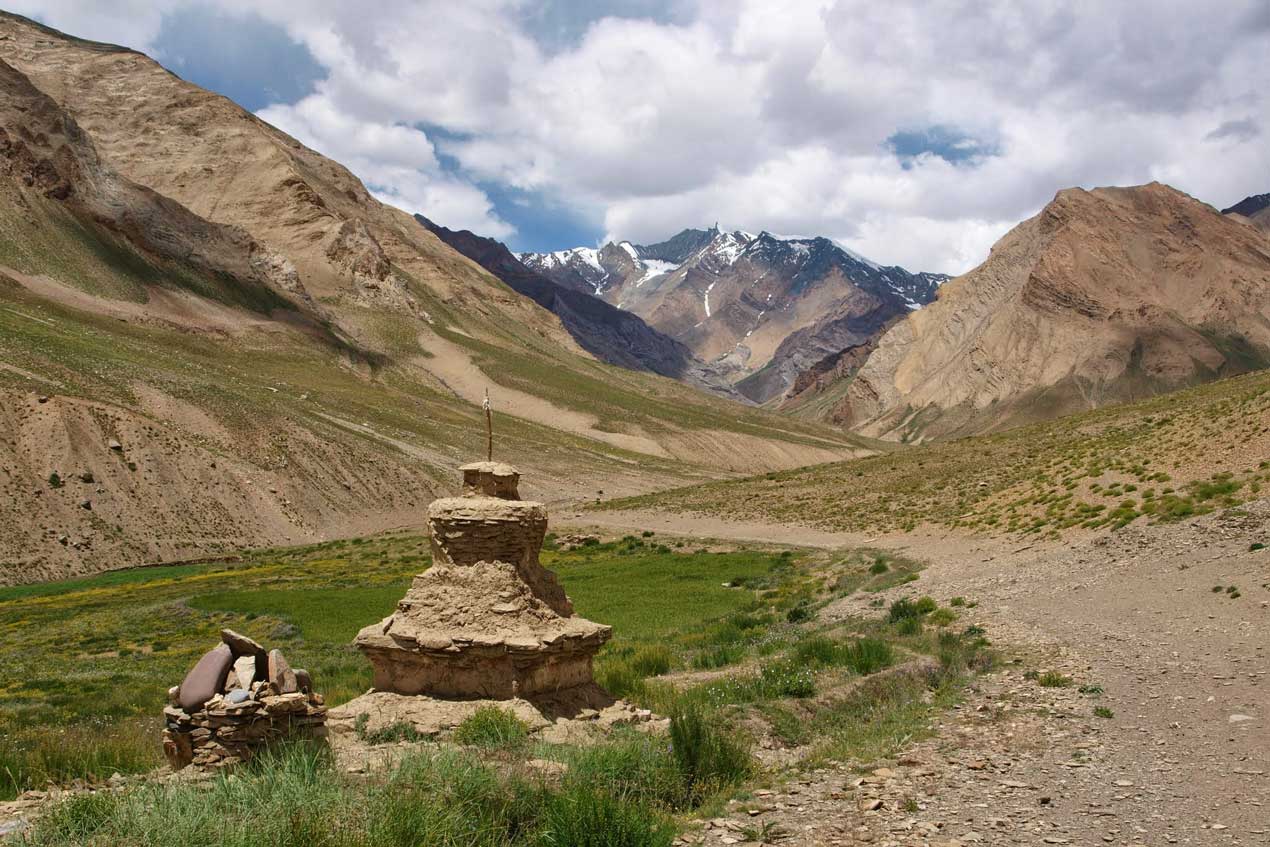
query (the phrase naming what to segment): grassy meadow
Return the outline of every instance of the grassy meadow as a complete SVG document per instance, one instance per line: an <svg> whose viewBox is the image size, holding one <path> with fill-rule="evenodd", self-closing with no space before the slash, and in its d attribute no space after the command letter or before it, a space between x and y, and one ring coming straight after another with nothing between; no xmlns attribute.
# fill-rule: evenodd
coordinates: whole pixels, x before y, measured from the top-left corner
<svg viewBox="0 0 1270 847"><path fill-rule="evenodd" d="M305 831L271 833L268 844L669 844L673 834L755 780L770 780L749 752L758 733L801 752L803 764L885 757L925 730L933 710L953 701L968 675L985 664L981 633L958 624L956 611L918 597L921 564L878 552L705 548L647 533L563 552L549 539L542 561L559 574L579 614L614 625L616 635L597 660L597 678L615 693L672 717L669 737L621 729L593 746L554 745L530 739L510 713L482 712L455 731L454 743L414 743L394 767L372 778L345 775L322 751L292 748L208 787L150 783L78 796L41 819L31 839L36 844L196 844L209 820L226 821L244 802L269 811L250 820L310 820ZM350 699L370 686L369 664L348 644L358 628L388 613L428 558L426 538L398 534L247 555L239 561L121 571L83 579L0 590L0 688L6 707L0 718L0 797L49 783L98 782L115 773L144 772L160 764L158 736L165 693L228 625L284 650L294 665L308 668L332 705ZM870 616L830 627L817 622L817 610L839 596L912 585L912 597ZM221 829L224 844L261 843L255 823ZM547 777L531 763L558 762L562 775ZM392 809L398 826L382 823Z"/></svg>
<svg viewBox="0 0 1270 847"><path fill-rule="evenodd" d="M0 696L6 707L0 715L0 796L56 779L149 769L159 763L155 737L168 686L177 684L200 655L218 642L220 628L231 627L284 650L294 666L308 668L331 703L345 702L370 687L370 666L349 644L358 629L389 614L415 574L430 562L426 537L394 535L365 540L340 541L304 548L253 553L238 562L125 570L82 579L0 589ZM544 561L559 571L580 612L616 626L615 650L640 639L656 640L697 620L720 616L751 602L751 594L722 588L729 578L765 574L781 557L764 553L663 553L640 542L599 546L572 553L544 552Z"/></svg>
<svg viewBox="0 0 1270 847"><path fill-rule="evenodd" d="M923 525L979 531L1056 536L1068 529L1120 528L1136 521L1167 522L1227 507L1259 495L1270 482L1270 373L1261 371L1130 404L1119 405L993 434L900 449L877 456L683 488L595 504L596 509L644 508L809 525L848 531L909 531Z"/></svg>

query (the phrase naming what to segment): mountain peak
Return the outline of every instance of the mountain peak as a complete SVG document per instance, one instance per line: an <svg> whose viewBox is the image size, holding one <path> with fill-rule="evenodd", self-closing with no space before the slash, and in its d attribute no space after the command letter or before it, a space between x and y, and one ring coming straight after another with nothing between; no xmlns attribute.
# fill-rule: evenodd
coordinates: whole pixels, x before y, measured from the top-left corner
<svg viewBox="0 0 1270 847"><path fill-rule="evenodd" d="M1270 208L1270 193L1249 196L1231 207L1221 210L1223 214L1238 214L1250 218L1258 213Z"/></svg>
<svg viewBox="0 0 1270 847"><path fill-rule="evenodd" d="M882 267L822 236L781 236L764 229L757 234L741 229L722 230L717 223L706 229L686 228L665 241L644 245L623 241L583 254L581 249L520 256L526 265L559 282L589 283L595 295L640 316L656 329L688 345L703 360L727 372L749 398L762 402L787 390L803 369L843 348L867 342L890 321L931 301L947 277L940 274L915 274L898 267Z"/></svg>

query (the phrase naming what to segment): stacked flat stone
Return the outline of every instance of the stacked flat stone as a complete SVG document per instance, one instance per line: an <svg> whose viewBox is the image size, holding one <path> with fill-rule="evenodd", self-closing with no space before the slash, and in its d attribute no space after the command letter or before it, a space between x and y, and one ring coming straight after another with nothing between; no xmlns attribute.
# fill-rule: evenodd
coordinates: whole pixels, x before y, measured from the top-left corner
<svg viewBox="0 0 1270 847"><path fill-rule="evenodd" d="M592 683L592 658L611 634L611 628L578 617L554 574L541 566L538 557L548 525L545 505L518 499L518 471L503 463L479 462L463 466L464 496L435 500L428 509L433 565L417 577L391 616L360 631L355 642L373 664L375 690L452 699L504 699L549 694Z"/></svg>
<svg viewBox="0 0 1270 847"><path fill-rule="evenodd" d="M204 655L178 686L169 689L169 704L164 710L166 726L163 735L164 754L174 771L191 765L201 769L214 769L247 761L269 744L282 739L325 738L326 708L322 696L314 692L309 674L302 669L292 669L279 649L268 651L254 640L230 630L222 630L222 643Z"/></svg>

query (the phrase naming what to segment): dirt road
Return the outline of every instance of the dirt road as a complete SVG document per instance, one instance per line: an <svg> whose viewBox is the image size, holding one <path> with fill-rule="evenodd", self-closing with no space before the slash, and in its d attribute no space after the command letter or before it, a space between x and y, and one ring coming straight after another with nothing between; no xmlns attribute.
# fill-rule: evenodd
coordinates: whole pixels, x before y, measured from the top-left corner
<svg viewBox="0 0 1270 847"><path fill-rule="evenodd" d="M982 625L1005 658L1003 668L984 677L961 707L938 719L933 737L912 744L896 761L874 763L877 774L845 769L824 771L738 806L694 838L709 844L743 842L745 833L768 820L787 836L782 843L930 845L985 844L1270 844L1270 549L1249 550L1255 544L1270 544L1270 500L1262 500L1223 516L1207 516L1185 524L1133 527L1067 544L925 535L871 537L689 517L622 513L588 514L574 523L761 542L829 547L865 544L901 551L930 562L919 581L888 594L930 594L945 604L956 595L975 603L959 623ZM865 598L847 598L823 610L826 616L870 613ZM1042 687L1029 672L1055 671L1073 680L1067 687Z"/></svg>

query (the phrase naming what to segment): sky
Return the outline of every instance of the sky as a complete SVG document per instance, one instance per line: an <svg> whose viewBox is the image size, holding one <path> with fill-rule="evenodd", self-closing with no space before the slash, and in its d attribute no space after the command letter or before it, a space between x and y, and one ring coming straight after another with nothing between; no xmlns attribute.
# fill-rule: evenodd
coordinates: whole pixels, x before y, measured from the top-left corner
<svg viewBox="0 0 1270 847"><path fill-rule="evenodd" d="M1209 3L1172 0L892 0L463 0L311 0L301 5L289 0L6 0L5 7L75 35L139 48L191 82L224 94L310 146L350 167L380 199L448 226L500 238L515 250L550 250L614 240L655 243L686 227L720 226L781 234L826 236L880 263L956 274L982 262L993 242L1064 188L1166 182L1220 208L1270 189L1270 91L1264 59L1270 55L1270 2L1249 0Z"/></svg>

